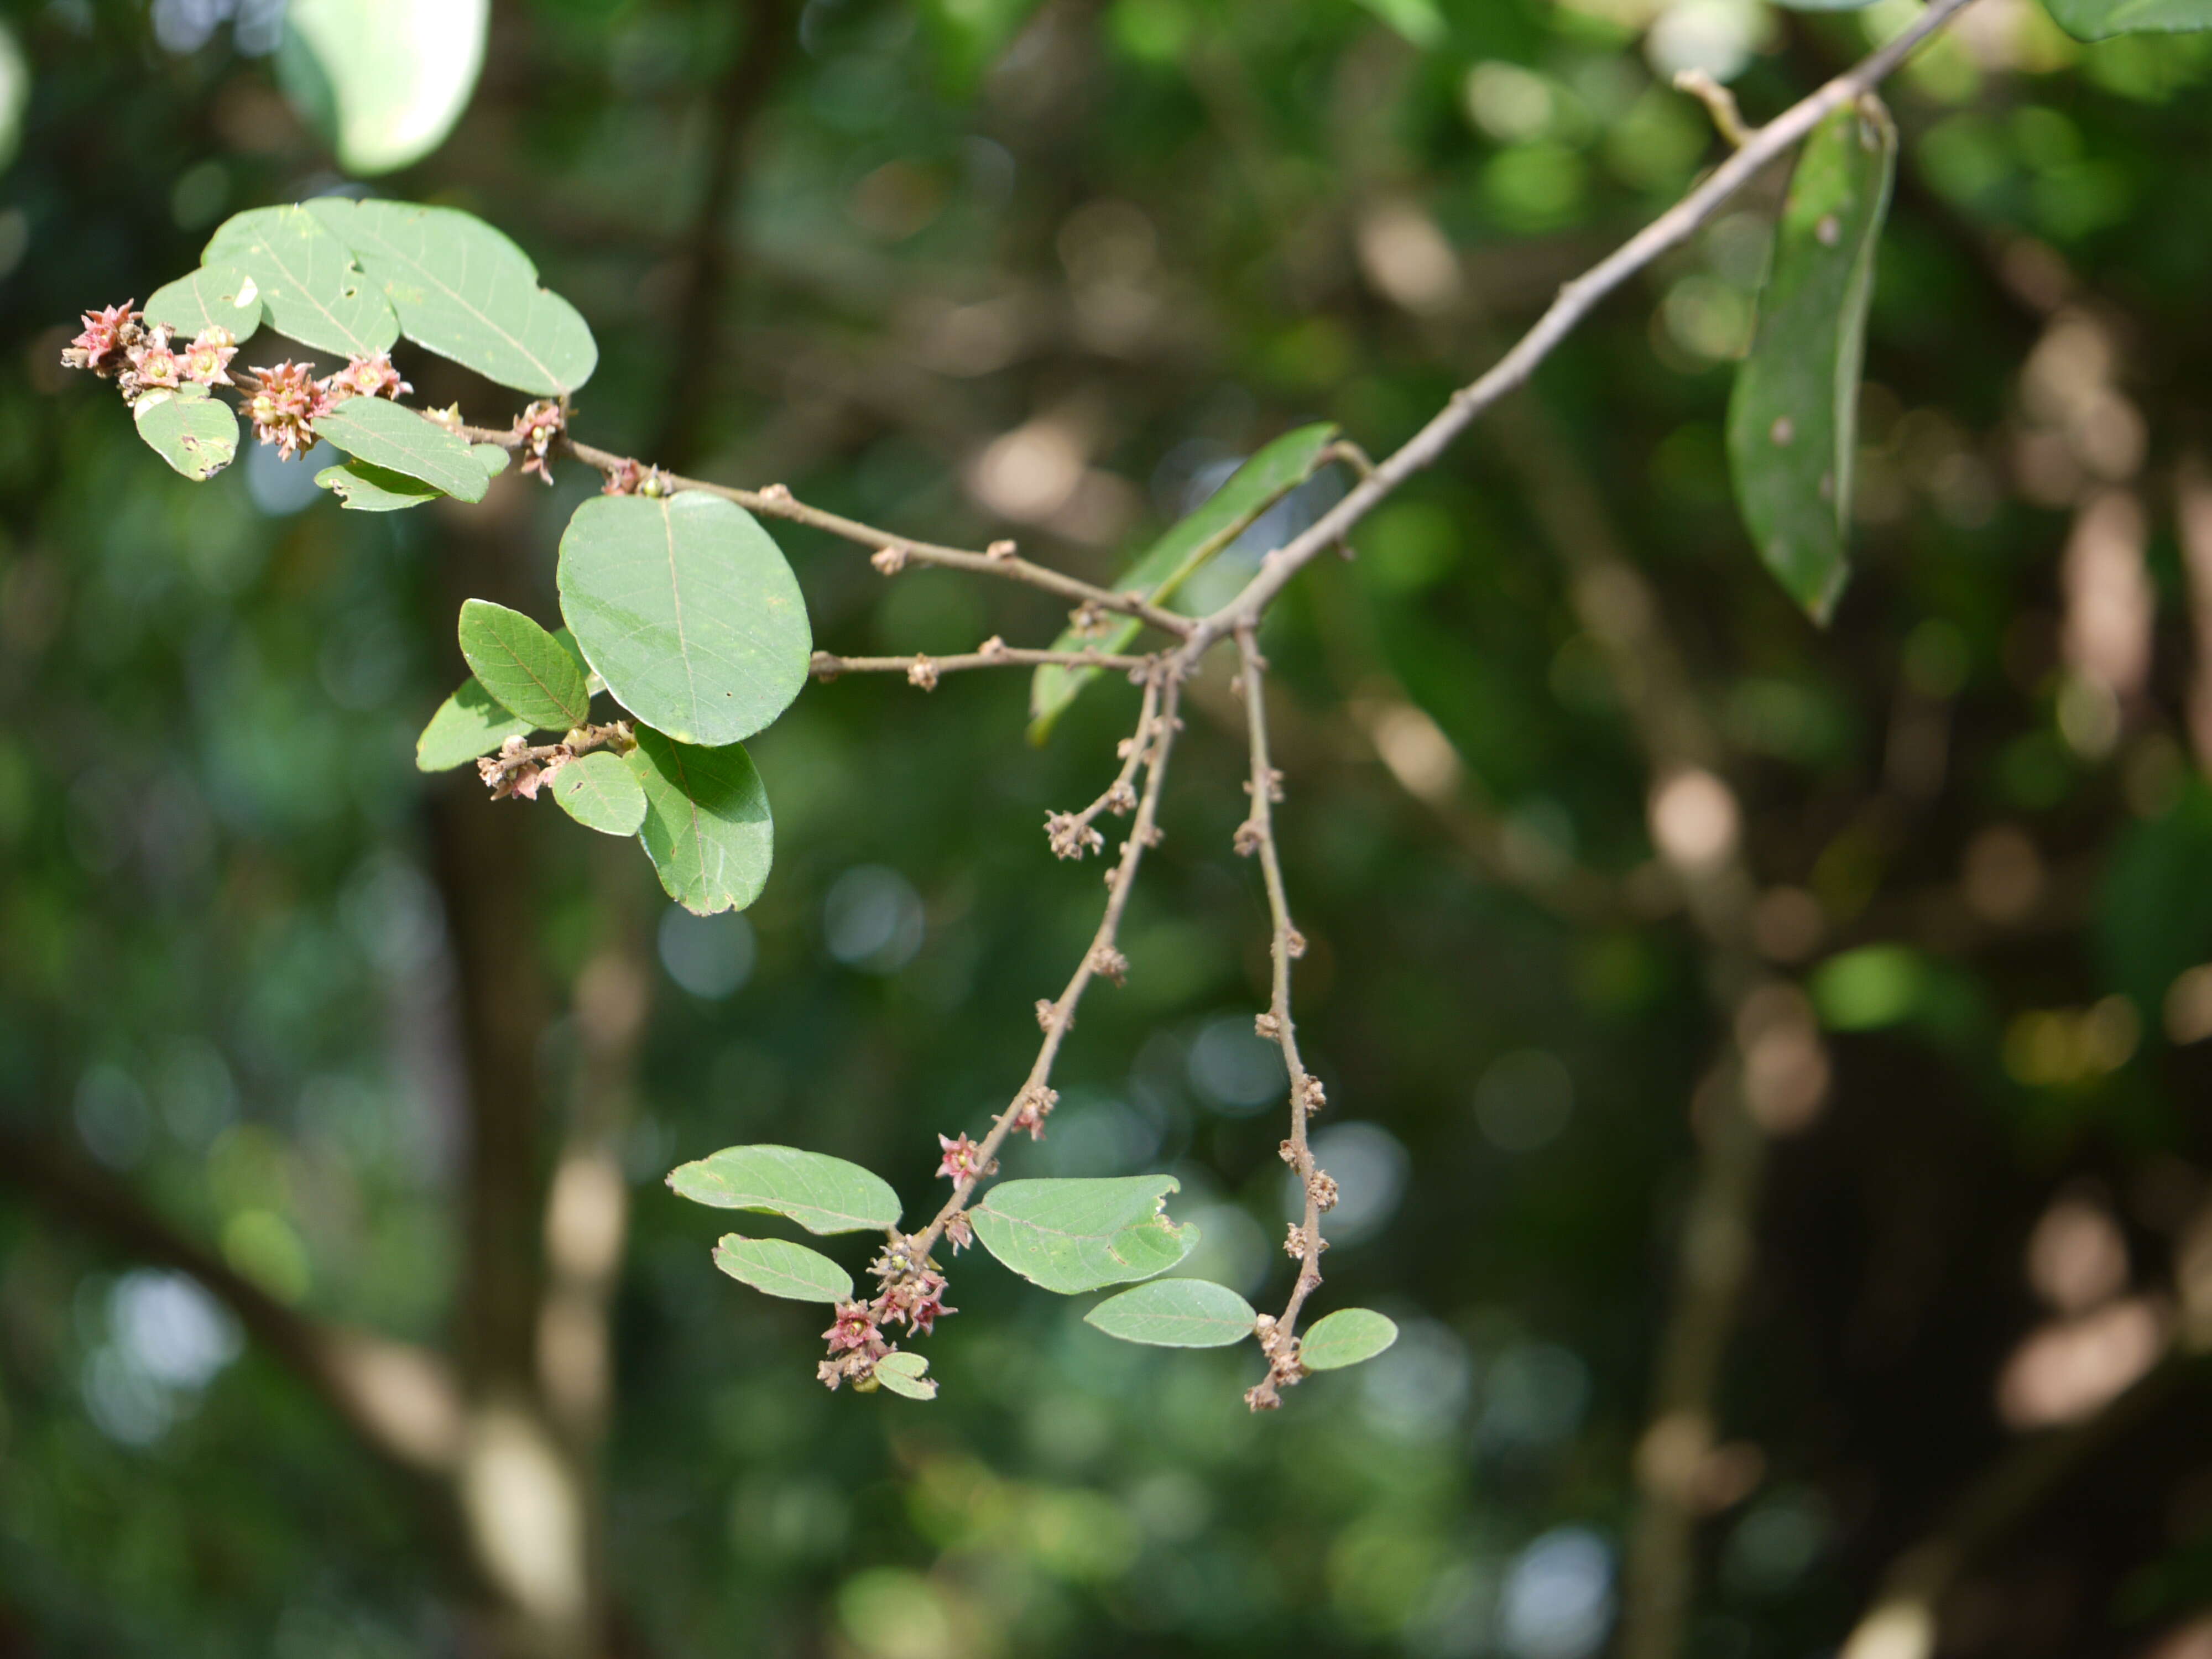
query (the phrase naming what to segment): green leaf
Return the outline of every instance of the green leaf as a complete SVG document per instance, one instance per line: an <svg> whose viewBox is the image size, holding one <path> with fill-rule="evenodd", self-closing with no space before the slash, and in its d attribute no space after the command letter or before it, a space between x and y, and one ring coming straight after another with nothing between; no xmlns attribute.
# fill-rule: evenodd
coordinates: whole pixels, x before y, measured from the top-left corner
<svg viewBox="0 0 2212 1659"><path fill-rule="evenodd" d="M165 325L183 339L189 340L212 325L225 328L241 343L258 329L264 308L258 285L246 270L233 264L216 264L204 266L156 290L142 309L146 322Z"/></svg>
<svg viewBox="0 0 2212 1659"><path fill-rule="evenodd" d="M590 752L562 765L555 774L550 787L555 801L573 818L587 828L609 835L626 836L638 832L645 815L647 803L640 782L621 757L604 750Z"/></svg>
<svg viewBox="0 0 2212 1659"><path fill-rule="evenodd" d="M231 463L235 457L239 432L237 418L228 404L210 396L207 387L189 382L173 390L153 390L142 394L132 410L138 434L178 472L196 482L204 481Z"/></svg>
<svg viewBox="0 0 2212 1659"><path fill-rule="evenodd" d="M763 787L742 744L706 748L677 743L642 726L636 731L637 746L625 758L643 788L647 808L638 834L668 895L696 915L747 908L763 890L773 860L773 820Z"/></svg>
<svg viewBox="0 0 2212 1659"><path fill-rule="evenodd" d="M15 36L4 21L0 21L0 170L4 170L14 161L20 145L23 118L30 96L31 77L28 62Z"/></svg>
<svg viewBox="0 0 2212 1659"><path fill-rule="evenodd" d="M581 724L588 717L589 702L584 675L569 652L553 635L522 613L491 602L471 599L461 606L458 630L459 647L478 681L501 704L538 727L563 731Z"/></svg>
<svg viewBox="0 0 2212 1659"><path fill-rule="evenodd" d="M873 1379L890 1391L906 1398L925 1401L933 1400L938 1392L939 1382L924 1376L930 1363L924 1355L897 1349L878 1360L872 1372Z"/></svg>
<svg viewBox="0 0 2212 1659"><path fill-rule="evenodd" d="M202 254L204 265L234 265L254 280L268 325L309 348L349 356L386 352L398 337L398 321L383 296L369 284L344 245L331 235L305 207L296 205L253 210L234 216L219 228Z"/></svg>
<svg viewBox="0 0 2212 1659"><path fill-rule="evenodd" d="M464 440L410 410L380 398L351 397L314 421L314 432L356 459L419 480L464 501L480 501L489 483L483 468Z"/></svg>
<svg viewBox="0 0 2212 1659"><path fill-rule="evenodd" d="M500 476L510 463L511 456L506 448L497 444L475 444L469 447L469 453L482 466L488 479Z"/></svg>
<svg viewBox="0 0 2212 1659"><path fill-rule="evenodd" d="M2212 29L2212 0L2044 0L2045 9L2066 32L2087 42L2126 33L2193 32Z"/></svg>
<svg viewBox="0 0 2212 1659"><path fill-rule="evenodd" d="M501 385L548 398L571 392L589 379L599 354L589 328L569 302L538 286L535 266L515 244L483 221L457 210L391 202L323 198L309 204L319 221L348 247L392 305L408 338Z"/></svg>
<svg viewBox="0 0 2212 1659"><path fill-rule="evenodd" d="M423 481L359 460L351 460L324 467L314 475L314 483L336 494L343 508L372 512L400 511L445 498L445 493Z"/></svg>
<svg viewBox="0 0 2212 1659"><path fill-rule="evenodd" d="M1340 429L1330 422L1297 428L1275 439L1247 460L1203 505L1166 531L1115 583L1117 592L1144 594L1155 605L1166 605L1194 574L1243 533L1269 508L1313 476ZM1032 678L1030 739L1042 743L1059 717L1100 671L1045 665ZM1054 642L1054 651L1079 651L1093 645L1104 654L1121 654L1136 641L1143 624L1123 619L1104 635L1086 637L1070 629Z"/></svg>
<svg viewBox="0 0 2212 1659"><path fill-rule="evenodd" d="M1894 173L1897 133L1885 109L1872 97L1830 118L1807 139L1796 165L1777 230L1771 270L1760 300L1757 336L1736 376L1729 413L1728 444L1736 498L1758 554L1786 589L1816 622L1826 622L1849 574L1846 547L1865 319L1872 289L1875 255Z"/></svg>
<svg viewBox="0 0 2212 1659"><path fill-rule="evenodd" d="M1174 1224L1164 1213L1164 1195L1180 1187L1171 1176L1153 1175L1112 1179L1021 1180L995 1186L970 1212L975 1235L1000 1263L1048 1290L1070 1294L1150 1278L1178 1263L1198 1242L1198 1228Z"/></svg>
<svg viewBox="0 0 2212 1659"><path fill-rule="evenodd" d="M730 744L766 726L792 702L806 681L812 641L799 585L778 548L752 517L734 504L702 492L687 491L669 497L604 496L586 502L573 517L561 543L557 574L562 613L591 665L601 674L614 698L643 721L683 743Z"/></svg>
<svg viewBox="0 0 2212 1659"><path fill-rule="evenodd" d="M859 1165L830 1156L776 1145L754 1145L722 1149L704 1159L682 1164L670 1174L667 1183L681 1196L708 1206L782 1215L817 1235L888 1229L897 1223L901 1212L898 1199L888 1183Z"/></svg>
<svg viewBox="0 0 2212 1659"><path fill-rule="evenodd" d="M724 1273L771 1296L800 1301L837 1303L852 1298L854 1285L849 1275L832 1260L806 1247L780 1240L756 1240L733 1234L723 1236L714 1249L714 1262Z"/></svg>
<svg viewBox="0 0 2212 1659"><path fill-rule="evenodd" d="M1256 1313L1243 1297L1227 1287L1201 1279L1159 1279L1115 1296L1092 1308L1085 1321L1109 1335L1127 1341L1172 1347L1210 1347L1232 1345L1253 1334Z"/></svg>
<svg viewBox="0 0 2212 1659"><path fill-rule="evenodd" d="M481 75L489 0L290 0L276 58L277 81L300 115L328 142L343 167L354 177L368 177L404 167L427 155L444 140L466 106Z"/></svg>
<svg viewBox="0 0 2212 1659"><path fill-rule="evenodd" d="M1337 1310L1316 1322L1302 1338L1297 1353L1305 1370L1317 1371L1344 1368L1372 1358L1394 1345L1399 1332L1394 1322L1379 1313L1357 1308Z"/></svg>
<svg viewBox="0 0 2212 1659"><path fill-rule="evenodd" d="M451 769L499 749L508 736L526 735L534 728L499 704L473 676L441 704L417 738L416 766L424 773Z"/></svg>
<svg viewBox="0 0 2212 1659"><path fill-rule="evenodd" d="M571 630L565 626L553 630L553 636L570 655L586 678L587 692L594 696L605 689L605 682L586 663Z"/></svg>

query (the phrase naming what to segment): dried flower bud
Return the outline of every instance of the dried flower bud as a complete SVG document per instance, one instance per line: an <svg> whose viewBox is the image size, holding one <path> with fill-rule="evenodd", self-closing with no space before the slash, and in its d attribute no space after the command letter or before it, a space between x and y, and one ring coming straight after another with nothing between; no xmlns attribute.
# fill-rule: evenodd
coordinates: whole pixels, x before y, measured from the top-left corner
<svg viewBox="0 0 2212 1659"><path fill-rule="evenodd" d="M1017 551L1017 544L1012 539L1000 539L989 543L985 550L986 556L995 560L1011 558Z"/></svg>
<svg viewBox="0 0 2212 1659"><path fill-rule="evenodd" d="M1129 965L1126 954L1111 945L1100 944L1090 953L1089 964L1094 972L1111 981L1117 986L1125 985Z"/></svg>
<svg viewBox="0 0 2212 1659"><path fill-rule="evenodd" d="M905 549L894 545L886 545L871 556L871 564L885 577L895 575L905 567L908 556Z"/></svg>
<svg viewBox="0 0 2212 1659"><path fill-rule="evenodd" d="M966 1212L956 1212L945 1223L944 1235L956 1254L973 1242L972 1224Z"/></svg>
<svg viewBox="0 0 2212 1659"><path fill-rule="evenodd" d="M1297 1152L1293 1141L1287 1138L1279 1143L1279 1158L1287 1165L1295 1167L1297 1160Z"/></svg>
<svg viewBox="0 0 2212 1659"><path fill-rule="evenodd" d="M1238 825L1232 837L1232 849L1239 857L1249 857L1259 851L1266 841L1265 832L1256 822L1248 819Z"/></svg>
<svg viewBox="0 0 2212 1659"><path fill-rule="evenodd" d="M1327 1105L1324 1088L1319 1079L1309 1074L1304 1079L1301 1090L1301 1102L1308 1115L1318 1114Z"/></svg>
<svg viewBox="0 0 2212 1659"><path fill-rule="evenodd" d="M1304 1261L1305 1255L1305 1240L1302 1226L1294 1223L1289 1225L1285 1247L1287 1255L1295 1260Z"/></svg>
<svg viewBox="0 0 2212 1659"><path fill-rule="evenodd" d="M1042 1139L1043 1121L1049 1115L1060 1098L1057 1091L1042 1085L1026 1086L1016 1100L1013 1128L1028 1130L1033 1141Z"/></svg>
<svg viewBox="0 0 2212 1659"><path fill-rule="evenodd" d="M933 661L925 654L917 654L908 668L907 677L910 684L927 691L934 690L939 682L939 671Z"/></svg>
<svg viewBox="0 0 2212 1659"><path fill-rule="evenodd" d="M1262 1012L1255 1017L1255 1034L1264 1040L1279 1041L1281 1035L1281 1022L1273 1012Z"/></svg>
<svg viewBox="0 0 2212 1659"><path fill-rule="evenodd" d="M1317 1169L1307 1178L1306 1189L1319 1210L1325 1212L1334 1207L1339 1200L1339 1188L1334 1178Z"/></svg>
<svg viewBox="0 0 2212 1659"><path fill-rule="evenodd" d="M1138 798L1133 788L1127 781L1118 780L1106 792L1102 803L1106 810L1118 816L1125 815L1137 805Z"/></svg>
<svg viewBox="0 0 2212 1659"><path fill-rule="evenodd" d="M1050 1000L1038 999L1035 1006L1036 1015L1041 1029L1048 1030L1052 1024L1055 1005Z"/></svg>
<svg viewBox="0 0 2212 1659"><path fill-rule="evenodd" d="M1069 613L1071 630L1079 638L1092 639L1109 631L1115 624L1111 615L1094 601L1087 600Z"/></svg>
<svg viewBox="0 0 2212 1659"><path fill-rule="evenodd" d="M1046 821L1048 845L1056 857L1064 860L1080 860L1087 852L1101 849L1103 844L1103 836L1078 815L1070 813L1050 813Z"/></svg>
<svg viewBox="0 0 2212 1659"><path fill-rule="evenodd" d="M780 483L772 483L763 488L758 493L763 503L788 504L793 500L792 493L787 486Z"/></svg>
<svg viewBox="0 0 2212 1659"><path fill-rule="evenodd" d="M1285 943L1287 955L1294 960L1302 958L1305 955L1308 946L1308 941L1301 932L1292 927L1286 933Z"/></svg>
<svg viewBox="0 0 2212 1659"><path fill-rule="evenodd" d="M1002 636L995 635L982 642L978 647L978 654L987 659L1000 657L1006 655L1008 649Z"/></svg>

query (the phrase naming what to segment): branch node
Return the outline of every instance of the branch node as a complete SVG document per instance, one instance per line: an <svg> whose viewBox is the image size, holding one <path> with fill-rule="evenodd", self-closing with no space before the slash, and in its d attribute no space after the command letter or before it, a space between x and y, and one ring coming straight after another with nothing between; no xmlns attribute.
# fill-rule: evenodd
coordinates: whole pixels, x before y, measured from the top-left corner
<svg viewBox="0 0 2212 1659"><path fill-rule="evenodd" d="M1703 69L1687 69L1678 73L1672 82L1675 88L1698 99L1706 108L1718 132L1733 146L1741 149L1756 136L1756 129L1746 126L1733 92Z"/></svg>

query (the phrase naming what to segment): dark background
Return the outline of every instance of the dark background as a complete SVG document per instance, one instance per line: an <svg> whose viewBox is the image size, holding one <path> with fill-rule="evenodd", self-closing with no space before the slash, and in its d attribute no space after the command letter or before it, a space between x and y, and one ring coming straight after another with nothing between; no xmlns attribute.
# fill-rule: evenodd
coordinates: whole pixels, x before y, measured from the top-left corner
<svg viewBox="0 0 2212 1659"><path fill-rule="evenodd" d="M778 818L775 873L743 920L672 913L636 850L411 763L413 735L462 674L453 615L473 594L552 616L553 548L590 477L500 480L482 507L344 515L265 451L197 488L147 453L106 388L56 366L76 315L179 275L223 215L343 182L218 7L59 0L7 9L33 80L0 197L0 1654L1000 1655L1671 1652L1734 1659L1833 1653L1890 1586L1887 1659L1946 1653L2200 1656L2211 1648L2212 1457L2195 1346L2212 1317L2212 1232L2203 1203L2212 945L2211 435L2212 50L2188 37L2074 46L2028 5L1985 0L1889 94L1906 141L1869 331L1853 585L1822 633L1759 570L1732 510L1719 434L1779 175L1606 306L1537 378L1297 585L1268 623L1304 1039L1330 1095L1321 1152L1347 1192L1318 1306L1374 1305L1403 1328L1390 1353L1247 1416L1254 1354L1127 1348L985 1261L958 1261L928 1406L817 1386L819 1310L753 1297L710 1267L721 1218L672 1198L664 1171L726 1143L789 1141L867 1163L925 1211L937 1132L979 1131L1028 1067L1034 999L1057 992L1096 921L1098 869L1051 859L1040 824L1103 786L1135 694L1102 685L1036 750L1018 673L817 684L753 748ZM481 88L451 139L378 191L471 208L518 239L601 342L575 427L590 441L964 546L997 537L1102 581L1243 455L1297 422L1330 418L1376 455L1401 441L1574 274L1678 195L1719 143L1662 70L1735 28L1746 113L1771 115L1899 21L1717 3L879 0L501 0ZM1241 718L1219 661L1204 674L1125 938L1131 982L1092 992L1060 1067L1054 1133L1010 1173L1176 1172L1207 1242L1191 1266L1278 1304L1287 1283L1276 1076L1249 1022L1265 998L1265 899L1228 841L1243 812ZM1039 594L925 571L884 581L854 547L780 529L827 649L942 652L1049 640L1063 617ZM1654 848L1646 800L1686 766L1725 777L1741 806L1740 854L1685 873ZM520 402L403 351L424 398L496 423Z"/></svg>

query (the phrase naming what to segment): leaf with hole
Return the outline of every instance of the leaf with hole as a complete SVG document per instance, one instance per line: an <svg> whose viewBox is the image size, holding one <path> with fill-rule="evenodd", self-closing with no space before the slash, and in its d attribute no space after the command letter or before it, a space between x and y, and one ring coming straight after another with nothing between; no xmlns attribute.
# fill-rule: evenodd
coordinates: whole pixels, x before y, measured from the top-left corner
<svg viewBox="0 0 2212 1659"><path fill-rule="evenodd" d="M812 639L798 584L779 549L750 514L727 501L700 491L685 491L669 497L602 496L579 507L561 541L557 574L562 613L589 663L600 673L615 699L645 723L684 743L713 746L733 743L766 726L793 700L807 678Z"/></svg>
<svg viewBox="0 0 2212 1659"><path fill-rule="evenodd" d="M896 1224L901 1213L898 1199L887 1182L860 1166L830 1156L775 1145L753 1145L723 1149L703 1159L682 1164L670 1174L667 1183L681 1196L708 1206L783 1215L817 1236L886 1229Z"/></svg>
<svg viewBox="0 0 2212 1659"><path fill-rule="evenodd" d="M833 1304L851 1299L854 1287L851 1278L839 1265L811 1249L784 1241L750 1239L732 1233L720 1239L714 1254L714 1263L722 1272L769 1295L787 1299Z"/></svg>
<svg viewBox="0 0 2212 1659"><path fill-rule="evenodd" d="M1297 428L1272 441L1244 463L1200 506L1164 533L1115 583L1116 592L1143 594L1156 605L1166 605L1196 572L1243 534L1267 510L1313 476L1340 429L1330 422ZM1030 738L1042 743L1060 716L1100 671L1048 665L1036 668L1032 678ZM1069 629L1051 648L1066 653L1094 647L1104 654L1125 653L1137 639L1143 624L1118 617L1105 634L1088 636Z"/></svg>
<svg viewBox="0 0 2212 1659"><path fill-rule="evenodd" d="M939 1382L924 1376L930 1363L925 1356L900 1349L886 1355L874 1366L872 1379L887 1389L903 1397L924 1401L933 1400L938 1391Z"/></svg>
<svg viewBox="0 0 2212 1659"><path fill-rule="evenodd" d="M277 82L300 116L328 143L345 172L359 179L408 166L433 151L451 131L477 85L483 60L489 0L289 0L276 55Z"/></svg>
<svg viewBox="0 0 2212 1659"><path fill-rule="evenodd" d="M1738 369L1728 414L1728 446L1736 500L1758 554L1789 593L1816 622L1826 623L1848 576L1847 542L1865 321L1873 286L1875 252L1895 172L1896 131L1886 109L1870 96L1829 118L1806 140L1789 185L1750 353Z"/></svg>
<svg viewBox="0 0 2212 1659"><path fill-rule="evenodd" d="M2045 9L2062 27L2079 40L2094 41L2128 33L2198 32L2212 29L2212 0L2044 0Z"/></svg>
<svg viewBox="0 0 2212 1659"><path fill-rule="evenodd" d="M1151 1278L1179 1262L1198 1242L1196 1225L1174 1224L1164 1214L1164 1196L1180 1188L1175 1176L1152 1175L1109 1179L1038 1179L1006 1182L991 1189L969 1213L975 1236L996 1260L1045 1289L1071 1294Z"/></svg>
<svg viewBox="0 0 2212 1659"><path fill-rule="evenodd" d="M132 410L139 436L179 473L196 482L203 482L231 463L235 456L240 429L236 416L227 404L210 395L206 387L189 382L173 390L154 390L141 394Z"/></svg>
<svg viewBox="0 0 2212 1659"><path fill-rule="evenodd" d="M461 606L458 629L459 645L477 681L503 706L545 730L566 731L588 718L589 701L584 674L573 656L555 636L522 613L491 602L471 599Z"/></svg>
<svg viewBox="0 0 2212 1659"><path fill-rule="evenodd" d="M668 896L697 915L747 908L763 888L773 860L773 823L769 803L757 771L742 745L706 748L677 743L642 726L636 730L637 746L625 757L646 794L647 811L638 834Z"/></svg>
<svg viewBox="0 0 2212 1659"><path fill-rule="evenodd" d="M388 350L398 336L398 322L388 304L355 264L352 255L304 206L256 209L234 216L219 228L203 253L205 266L230 265L244 271L255 283L267 324L276 331L310 348L345 356L370 355Z"/></svg>
<svg viewBox="0 0 2212 1659"><path fill-rule="evenodd" d="M623 758L605 750L593 750L559 767L550 786L555 802L576 822L601 833L625 837L638 832L647 808L642 787Z"/></svg>
<svg viewBox="0 0 2212 1659"><path fill-rule="evenodd" d="M1345 1368L1376 1357L1395 1344L1399 1332L1394 1322L1384 1316L1364 1309L1346 1309L1332 1313L1315 1323L1302 1338L1297 1352L1302 1364L1309 1372Z"/></svg>
<svg viewBox="0 0 2212 1659"><path fill-rule="evenodd" d="M1210 1347L1229 1346L1253 1334L1256 1313L1243 1297L1228 1287L1201 1279L1158 1279L1109 1298L1091 1310L1085 1321L1109 1336L1134 1343L1176 1347Z"/></svg>
<svg viewBox="0 0 2212 1659"><path fill-rule="evenodd" d="M423 481L359 460L350 460L322 468L314 476L314 483L336 494L342 508L359 511L387 512L404 510L445 498L445 493Z"/></svg>
<svg viewBox="0 0 2212 1659"><path fill-rule="evenodd" d="M315 433L357 459L420 481L466 502L481 501L490 482L483 466L464 440L407 408L380 398L351 397L313 421Z"/></svg>
<svg viewBox="0 0 2212 1659"><path fill-rule="evenodd" d="M240 266L225 264L206 265L156 290L142 309L146 322L167 325L179 340L189 341L210 327L225 328L240 343L258 331L264 308L255 280Z"/></svg>
<svg viewBox="0 0 2212 1659"><path fill-rule="evenodd" d="M458 767L499 749L508 736L526 735L534 728L497 702L473 676L441 705L417 739L415 763L420 771L434 772Z"/></svg>
<svg viewBox="0 0 2212 1659"><path fill-rule="evenodd" d="M407 338L501 385L547 398L570 393L588 380L598 362L597 344L582 317L567 301L538 285L536 268L520 247L490 225L460 210L386 201L354 202L327 197L310 204L321 223L349 248L391 305Z"/></svg>

